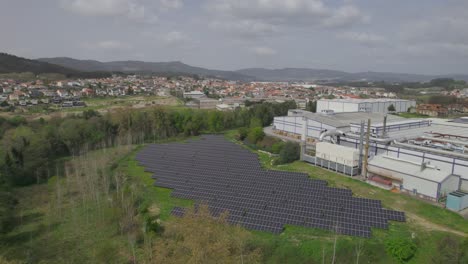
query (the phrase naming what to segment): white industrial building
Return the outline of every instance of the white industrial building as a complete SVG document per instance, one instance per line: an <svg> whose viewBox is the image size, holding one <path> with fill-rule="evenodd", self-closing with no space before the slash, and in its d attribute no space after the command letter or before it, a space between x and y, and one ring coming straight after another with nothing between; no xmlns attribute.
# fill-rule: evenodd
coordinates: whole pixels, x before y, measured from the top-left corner
<svg viewBox="0 0 468 264"><path fill-rule="evenodd" d="M428 163L418 163L394 157L383 155L379 155L370 160L368 167L369 176L376 175L380 176L391 182L393 186L404 192L419 196L421 198L429 199L437 202L439 198L444 197L448 194L459 189L460 181L460 176L452 174Z"/></svg>
<svg viewBox="0 0 468 264"><path fill-rule="evenodd" d="M320 113L330 111L337 113L348 112L362 112L383 113L387 113L390 106L393 105L395 109L395 112L407 112L410 107L416 107L416 102L411 100L393 99L322 99L317 101L317 112Z"/></svg>
<svg viewBox="0 0 468 264"><path fill-rule="evenodd" d="M193 99L206 97L206 96L203 92L199 91L192 91L188 92L184 92L183 95L184 98L193 98Z"/></svg>
<svg viewBox="0 0 468 264"><path fill-rule="evenodd" d="M370 164L369 168L373 168L373 175L378 175L376 170L377 166L388 169L381 175L384 179L391 168L403 168L399 171L403 176L397 177L403 181L397 184L398 181L388 178L395 189L412 193L434 200L450 191L462 190L468 192L468 148L468 124L461 124L440 119L408 119L393 115L386 115L382 113L357 112L347 113L313 113L302 110L290 110L287 116L275 117L272 128L272 133L308 143L307 149L312 148L321 141L334 143L355 150L359 150L361 146L361 129L367 130L367 120L371 118L369 158ZM342 172L347 175L355 175L354 169L350 172L352 166L348 166L345 173L342 164L335 159L324 156L316 156L304 155L304 160L316 165ZM427 183L417 187L423 177ZM424 170L421 173L421 166L426 166ZM340 153L344 150L332 150ZM324 151L319 150L317 155ZM331 132L332 136L327 137ZM408 167L407 172L403 171Z"/></svg>

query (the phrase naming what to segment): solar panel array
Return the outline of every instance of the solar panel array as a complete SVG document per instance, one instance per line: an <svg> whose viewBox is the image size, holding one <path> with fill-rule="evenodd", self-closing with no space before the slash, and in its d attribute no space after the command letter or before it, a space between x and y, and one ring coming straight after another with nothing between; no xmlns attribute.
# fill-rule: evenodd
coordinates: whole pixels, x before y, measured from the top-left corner
<svg viewBox="0 0 468 264"><path fill-rule="evenodd" d="M364 237L371 237L371 227L387 229L389 220L405 222L404 213L382 208L380 200L353 197L351 190L328 187L326 181L309 179L307 174L262 169L257 155L231 142L225 140L223 136L207 135L198 140L192 140L185 143L156 144L148 146L137 154L137 160L147 171L152 172L157 186L174 189L171 195L175 197L195 200L197 204L204 203L208 205L212 214L216 216L227 210L229 214L228 221L252 229L280 233L286 224L332 230L342 234ZM184 208L175 207L171 213L180 216L184 215Z"/></svg>

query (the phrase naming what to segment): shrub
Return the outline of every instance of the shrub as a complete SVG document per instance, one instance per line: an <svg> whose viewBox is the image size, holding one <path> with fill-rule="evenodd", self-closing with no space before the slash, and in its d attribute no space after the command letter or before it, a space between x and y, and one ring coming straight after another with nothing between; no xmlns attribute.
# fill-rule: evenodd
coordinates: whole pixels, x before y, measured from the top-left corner
<svg viewBox="0 0 468 264"><path fill-rule="evenodd" d="M417 249L417 248L416 244L410 239L405 237L397 236L399 237L396 236L389 239L385 242L385 245L387 253L401 263L403 263L409 261L414 255Z"/></svg>
<svg viewBox="0 0 468 264"><path fill-rule="evenodd" d="M263 131L263 128L260 127L250 128L247 138L247 141L248 139L249 143L254 144L260 140L262 140L263 139L265 135Z"/></svg>
<svg viewBox="0 0 468 264"><path fill-rule="evenodd" d="M249 129L245 127L242 127L238 129L239 139L240 140L242 141L246 139L248 135L249 131Z"/></svg>
<svg viewBox="0 0 468 264"><path fill-rule="evenodd" d="M272 145L272 153L277 154L279 154L283 147L284 147L285 143L283 142L278 142Z"/></svg>
<svg viewBox="0 0 468 264"><path fill-rule="evenodd" d="M279 153L279 158L278 162L279 164L283 164L290 163L300 158L300 148L299 144L292 142L288 142L284 144L284 146Z"/></svg>

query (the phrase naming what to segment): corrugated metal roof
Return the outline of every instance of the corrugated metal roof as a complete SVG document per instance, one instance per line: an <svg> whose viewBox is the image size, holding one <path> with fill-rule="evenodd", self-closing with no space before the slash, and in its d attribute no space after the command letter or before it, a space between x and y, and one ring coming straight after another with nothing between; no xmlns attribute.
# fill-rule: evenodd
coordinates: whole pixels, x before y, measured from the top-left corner
<svg viewBox="0 0 468 264"><path fill-rule="evenodd" d="M317 101L321 101L335 102L354 103L369 103L388 102L413 102L414 100L397 99L385 98L378 98L360 99L353 98L349 99L321 99Z"/></svg>
<svg viewBox="0 0 468 264"><path fill-rule="evenodd" d="M431 126L416 128L404 130L396 131L391 131L387 133L388 137L394 139L408 138L407 139L415 138L429 134L438 133L443 134L447 134L455 136L466 137L468 136L468 127L464 127L455 125L455 124L451 125L450 123L442 124L434 124L434 122Z"/></svg>
<svg viewBox="0 0 468 264"><path fill-rule="evenodd" d="M290 113L294 112L293 116L303 116L308 118L308 119L317 121L321 123L326 124L338 128L348 127L352 123L359 123L362 121L366 121L370 118L372 123L377 122L382 123L385 115L386 114L380 113L356 112L348 112L329 114L313 113L308 111L300 110L290 110ZM406 120L406 119L393 115L387 115L387 119L389 123L396 121Z"/></svg>
<svg viewBox="0 0 468 264"><path fill-rule="evenodd" d="M421 164L384 155L378 155L369 161L369 165L377 167L384 169L406 174L425 179L437 182L441 182L448 177L451 173L437 169L431 165L427 165L424 169Z"/></svg>

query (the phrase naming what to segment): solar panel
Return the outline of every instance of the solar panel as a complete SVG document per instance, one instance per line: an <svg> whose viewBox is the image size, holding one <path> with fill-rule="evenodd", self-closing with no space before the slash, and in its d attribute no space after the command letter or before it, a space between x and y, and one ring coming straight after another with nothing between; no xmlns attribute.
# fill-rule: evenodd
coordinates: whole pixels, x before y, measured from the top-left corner
<svg viewBox="0 0 468 264"><path fill-rule="evenodd" d="M352 236L371 237L371 227L388 229L388 220L405 222L405 213L382 208L380 201L363 198L353 197L351 190L328 187L325 180L311 180L306 173L263 170L257 155L232 142L225 140L223 136L208 135L196 140L190 140L185 143L153 144L146 147L138 153L136 158L140 165L144 166L146 171L153 173L156 186L173 189L172 196L196 201L196 206L203 202L208 205L213 216L217 216L223 212L228 211L228 223L239 224L246 228L276 233L282 232L285 224L325 229ZM174 207L171 213L176 216L184 216L185 208Z"/></svg>

